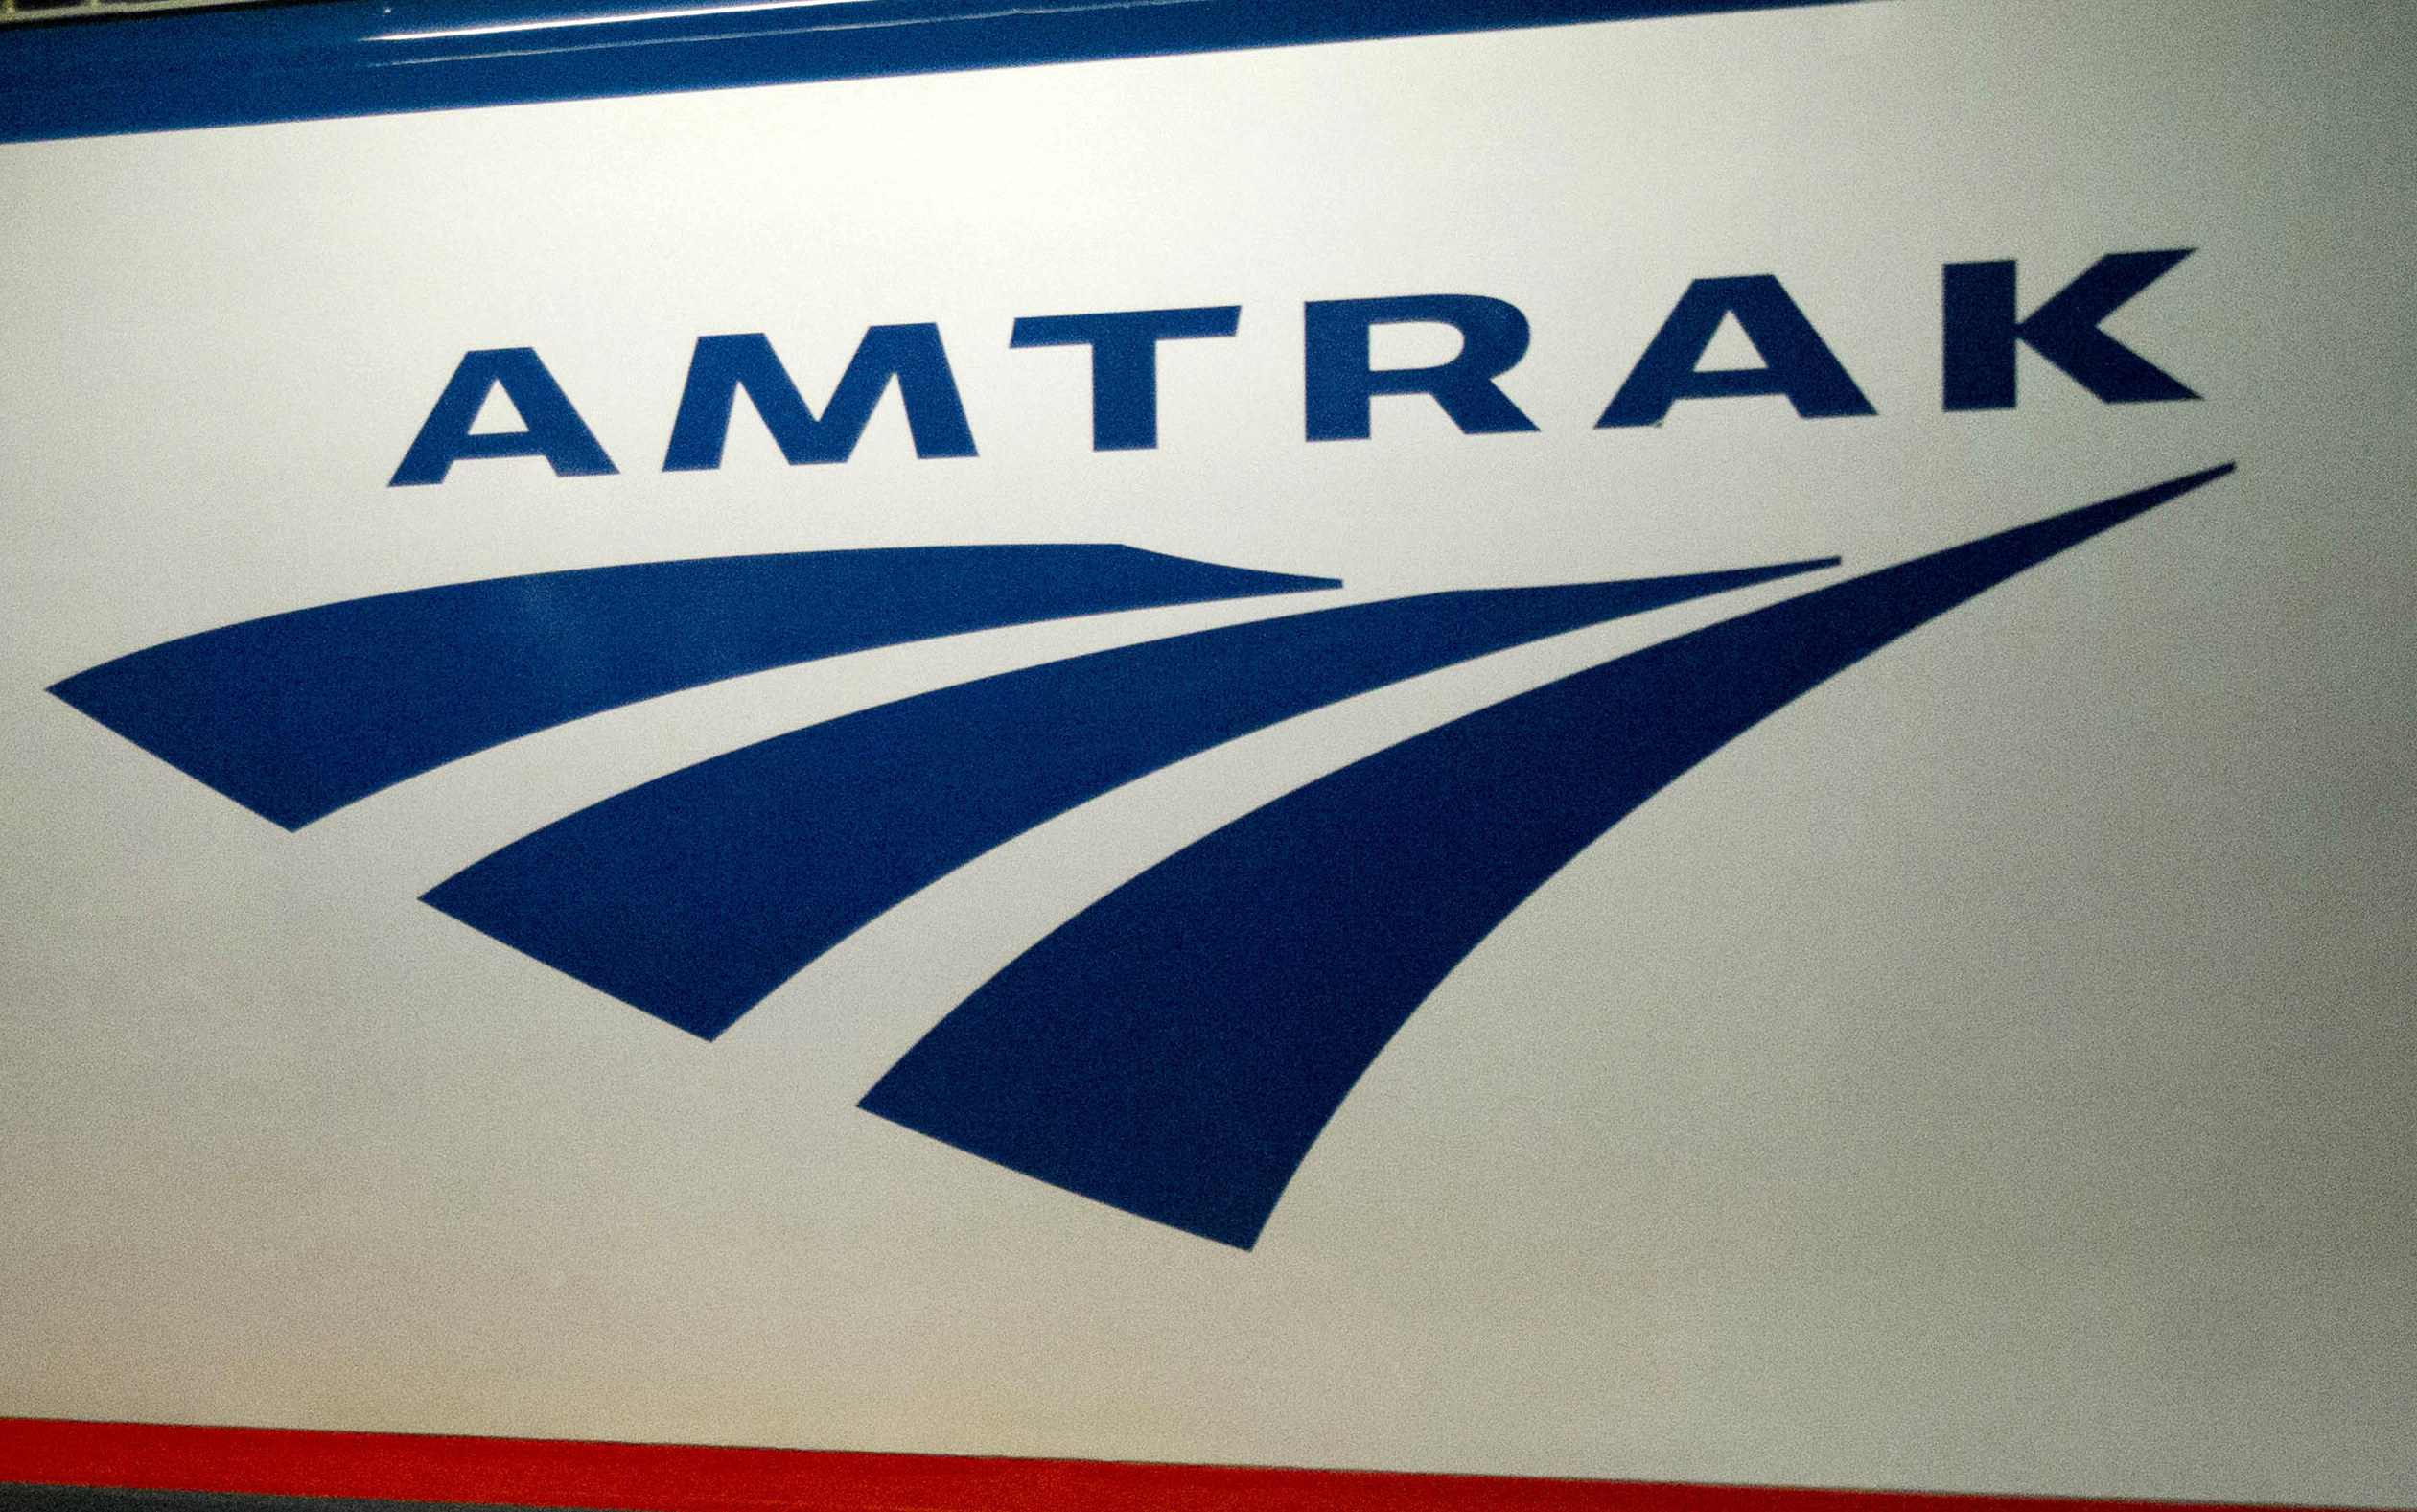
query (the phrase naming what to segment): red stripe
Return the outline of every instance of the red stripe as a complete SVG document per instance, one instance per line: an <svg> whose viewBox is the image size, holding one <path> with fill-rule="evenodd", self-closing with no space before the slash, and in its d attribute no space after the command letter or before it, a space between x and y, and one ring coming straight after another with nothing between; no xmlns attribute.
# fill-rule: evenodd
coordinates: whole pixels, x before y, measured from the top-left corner
<svg viewBox="0 0 2417 1512"><path fill-rule="evenodd" d="M2132 1512L2200 1504L1236 1467L1195 1466L103 1423L0 1418L0 1482L474 1502L650 1512L763 1512L810 1508L823 1512Z"/></svg>

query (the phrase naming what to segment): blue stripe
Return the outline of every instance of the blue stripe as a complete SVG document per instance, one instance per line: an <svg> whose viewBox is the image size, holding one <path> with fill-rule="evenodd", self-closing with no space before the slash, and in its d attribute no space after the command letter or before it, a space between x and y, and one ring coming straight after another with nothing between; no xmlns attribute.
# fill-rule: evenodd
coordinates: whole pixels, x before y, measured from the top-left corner
<svg viewBox="0 0 2417 1512"><path fill-rule="evenodd" d="M959 685L762 741L622 793L525 837L442 883L424 899L453 918L678 1027L710 1039L807 964L883 911L976 856L1102 793L1226 740L1383 685L1548 635L1827 565L1820 561L1632 582L1439 593L1280 617L1146 642Z"/></svg>
<svg viewBox="0 0 2417 1512"><path fill-rule="evenodd" d="M860 1105L909 1128L1095 1199L1234 1246L1251 1246L1300 1161L1357 1080L1410 1013L1501 919L1608 828L1746 729L1874 651L2029 567L2233 470L2227 464L1813 592L1563 679L1404 742L1285 796L1169 858L1060 927L976 991L883 1077Z"/></svg>
<svg viewBox="0 0 2417 1512"><path fill-rule="evenodd" d="M1111 545L1033 545L808 552L637 564L463 583L341 602L221 627L139 651L63 680L49 691L184 772L280 826L295 829L360 798L470 754L590 714L732 676L906 641L1082 615L1337 587L1337 581L1228 568Z"/></svg>
<svg viewBox="0 0 2417 1512"><path fill-rule="evenodd" d="M0 29L0 141L26 141L181 128L1446 34L1837 3L1845 0L871 0L755 11L730 10L734 0L642 0L535 6L513 0L330 0L322 4Z"/></svg>

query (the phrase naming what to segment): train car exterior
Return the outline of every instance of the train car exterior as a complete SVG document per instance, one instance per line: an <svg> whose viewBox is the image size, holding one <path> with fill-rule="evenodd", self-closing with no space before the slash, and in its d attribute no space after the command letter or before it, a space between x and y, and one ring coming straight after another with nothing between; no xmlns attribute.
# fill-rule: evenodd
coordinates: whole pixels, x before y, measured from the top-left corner
<svg viewBox="0 0 2417 1512"><path fill-rule="evenodd" d="M1931 1512L2020 1498L2417 1506L2417 12L2361 0L1432 0L1294 7L1257 0L342 0L127 15L16 3L0 38L0 1505L116 1506L137 1491L599 1507L1184 1507Z"/></svg>

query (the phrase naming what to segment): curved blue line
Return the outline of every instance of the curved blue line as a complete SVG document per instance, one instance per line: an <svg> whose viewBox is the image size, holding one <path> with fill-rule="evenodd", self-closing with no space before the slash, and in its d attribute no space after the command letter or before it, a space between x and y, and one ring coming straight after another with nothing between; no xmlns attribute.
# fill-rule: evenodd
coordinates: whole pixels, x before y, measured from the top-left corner
<svg viewBox="0 0 2417 1512"><path fill-rule="evenodd" d="M1644 581L1441 593L1295 615L1161 640L1018 670L867 709L729 753L596 803L486 857L425 895L431 906L662 1020L709 1039L815 958L885 910L981 853L1104 792L1223 741L1368 689L1532 639L1832 563L1813 562Z"/></svg>
<svg viewBox="0 0 2417 1512"><path fill-rule="evenodd" d="M1353 1084L1403 1022L1470 950L1534 890L1614 824L1743 731L1865 656L2030 566L2232 470L2227 464L1804 594L1565 678L1399 744L1266 805L1156 866L1053 933L975 992L893 1067L861 1102L865 1109L973 1153L1101 1201L1231 1245L1251 1246L1298 1164Z"/></svg>
<svg viewBox="0 0 2417 1512"><path fill-rule="evenodd" d="M472 753L590 714L735 675L885 645L1000 626L1121 610L1339 587L1338 580L1240 570L1110 545L1016 545L792 553L637 564L462 583L341 602L229 625L141 650L65 679L49 691L205 784L291 830L359 799Z"/></svg>

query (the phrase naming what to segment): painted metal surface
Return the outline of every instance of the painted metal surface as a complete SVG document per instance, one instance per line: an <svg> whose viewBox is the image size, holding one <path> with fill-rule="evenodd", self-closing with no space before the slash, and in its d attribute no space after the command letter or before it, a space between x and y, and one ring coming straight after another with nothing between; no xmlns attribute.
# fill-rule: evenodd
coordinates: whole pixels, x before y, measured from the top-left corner
<svg viewBox="0 0 2417 1512"><path fill-rule="evenodd" d="M2408 163L2417 162L2417 20L2388 5L1601 3L464 6L332 3L0 35L0 363L17 393L0 435L0 1483L596 1507L1109 1505L2000 1512L2011 1495L2391 1507L2417 1501L2417 556Z"/></svg>

